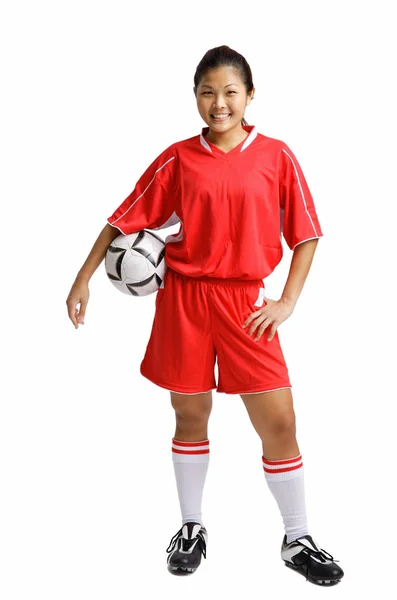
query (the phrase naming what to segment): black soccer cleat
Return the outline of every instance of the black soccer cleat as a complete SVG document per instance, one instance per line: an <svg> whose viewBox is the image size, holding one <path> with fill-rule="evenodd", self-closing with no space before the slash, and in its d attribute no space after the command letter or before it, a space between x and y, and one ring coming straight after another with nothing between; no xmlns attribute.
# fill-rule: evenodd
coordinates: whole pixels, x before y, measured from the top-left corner
<svg viewBox="0 0 397 600"><path fill-rule="evenodd" d="M173 536L167 549L168 554L167 561L167 567L170 572L175 575L186 575L194 573L200 564L202 553L205 559L206 555L207 532L204 526L196 522L188 522L183 524L180 530Z"/></svg>
<svg viewBox="0 0 397 600"><path fill-rule="evenodd" d="M341 580L344 575L343 570L335 564L334 559L331 555L319 547L310 535L305 535L287 544L286 542L287 536L285 535L282 543L281 552L281 556L284 561L286 566L297 571L306 577L307 580L318 585L329 586L337 584Z"/></svg>

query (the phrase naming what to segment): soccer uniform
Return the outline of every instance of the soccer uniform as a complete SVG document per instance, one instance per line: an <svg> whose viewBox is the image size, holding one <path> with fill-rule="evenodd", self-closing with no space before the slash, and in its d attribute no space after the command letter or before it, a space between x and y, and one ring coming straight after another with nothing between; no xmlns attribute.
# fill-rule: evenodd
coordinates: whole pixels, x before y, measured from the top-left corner
<svg viewBox="0 0 397 600"><path fill-rule="evenodd" d="M151 333L140 373L159 386L181 393L194 394L217 388L218 392L237 394L267 391L291 386L277 331L271 342L267 340L270 326L256 342L242 326L247 317L264 305L264 280L282 259L282 235L291 250L304 241L321 237L322 233L311 194L299 163L290 148L282 141L260 134L253 125L245 125L248 136L229 152L225 152L204 138L209 128L203 128L201 134L173 144L164 150L141 176L133 190L108 219L108 223L125 235L145 229L161 229L180 223L179 232L165 238L166 275L156 297L156 310ZM219 382L217 387L213 368L218 358Z"/></svg>

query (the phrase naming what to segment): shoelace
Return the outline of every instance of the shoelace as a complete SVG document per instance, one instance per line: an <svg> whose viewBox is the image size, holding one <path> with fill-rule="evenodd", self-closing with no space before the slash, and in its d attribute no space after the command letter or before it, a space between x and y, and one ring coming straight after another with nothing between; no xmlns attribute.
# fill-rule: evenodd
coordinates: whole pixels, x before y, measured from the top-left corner
<svg viewBox="0 0 397 600"><path fill-rule="evenodd" d="M301 551L308 556L308 558L312 556L313 557L321 562L325 562L329 560L336 562L340 562L338 560L334 559L335 558L323 549L321 547L320 551L315 551L309 548L305 547L305 549ZM306 581L308 578L309 564L309 560L307 560L306 563Z"/></svg>
<svg viewBox="0 0 397 600"><path fill-rule="evenodd" d="M303 550L303 552L309 555L313 555L314 557L318 559L322 562L326 562L326 560L330 560L333 561L338 562L334 557L324 550L320 548L321 552L317 551L315 551L306 547L305 546L305 550Z"/></svg>
<svg viewBox="0 0 397 600"><path fill-rule="evenodd" d="M206 557L206 545L204 537L201 531L201 529L196 536L190 540L184 540L187 542L193 541L197 538L199 538L199 540L198 544L201 550L204 557L205 559ZM178 532L172 537L168 547L166 551L167 553L172 551L175 547L177 542L182 535L182 533L183 525Z"/></svg>

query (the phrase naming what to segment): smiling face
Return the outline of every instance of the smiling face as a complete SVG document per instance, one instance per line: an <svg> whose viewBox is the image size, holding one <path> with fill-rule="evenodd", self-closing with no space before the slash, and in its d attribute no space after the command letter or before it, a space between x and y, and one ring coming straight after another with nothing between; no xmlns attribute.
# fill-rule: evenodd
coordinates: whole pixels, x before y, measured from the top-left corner
<svg viewBox="0 0 397 600"><path fill-rule="evenodd" d="M199 83L196 92L196 96L198 111L205 122L214 133L223 133L237 127L241 129L241 120L243 119L246 106L250 103L254 93L254 89L248 96L246 88L237 69L227 66L223 66L216 69L211 69L204 74Z"/></svg>

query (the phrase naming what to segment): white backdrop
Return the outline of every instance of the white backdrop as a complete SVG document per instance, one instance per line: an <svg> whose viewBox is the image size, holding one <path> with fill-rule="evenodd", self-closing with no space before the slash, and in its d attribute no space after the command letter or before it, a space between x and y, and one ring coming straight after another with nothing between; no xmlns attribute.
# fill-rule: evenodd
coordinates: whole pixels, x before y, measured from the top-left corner
<svg viewBox="0 0 397 600"><path fill-rule="evenodd" d="M207 559L193 577L175 578L166 571L166 547L181 523L171 452L175 422L168 392L142 377L139 370L153 322L155 297L130 298L114 290L101 265L91 280L86 323L76 331L67 316L65 300L76 275L108 217L135 186L135 182L155 157L171 143L198 134L203 126L192 91L195 68L206 50L225 43L243 54L251 65L256 93L244 116L263 134L284 140L297 156L311 190L324 235L318 245L311 270L293 314L278 330L292 381L300 448L304 459L309 527L317 542L339 560L347 575L331 593L336 599L395 590L392 575L395 543L394 432L396 394L394 386L396 325L392 287L395 264L395 105L394 83L396 46L391 2L258 1L181 3L89 2L3 2L0 14L1 80L1 188L3 248L2 327L3 365L0 430L0 597L6 600L101 600L139 598L209 597L296 598L317 598L317 588L284 567L279 554L283 533L281 517L265 482L261 461L261 445L239 396L215 393L209 431L211 454L203 501L203 518L209 534ZM265 283L268 297L280 298L292 255L286 244L283 260ZM163 238L179 229L175 226L158 232Z"/></svg>

